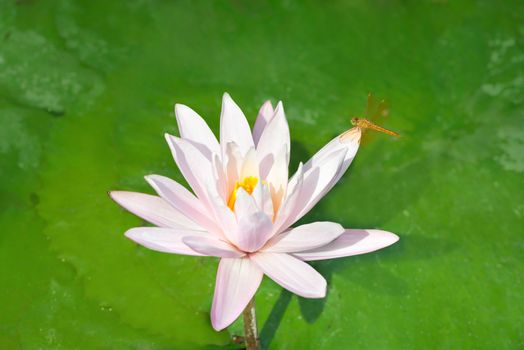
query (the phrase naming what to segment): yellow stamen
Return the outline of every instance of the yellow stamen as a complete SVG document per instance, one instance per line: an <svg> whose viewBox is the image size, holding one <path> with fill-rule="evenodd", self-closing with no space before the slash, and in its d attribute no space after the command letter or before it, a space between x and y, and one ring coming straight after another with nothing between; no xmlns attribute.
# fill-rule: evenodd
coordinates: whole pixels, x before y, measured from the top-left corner
<svg viewBox="0 0 524 350"><path fill-rule="evenodd" d="M232 210L234 211L234 206L236 201L237 195L237 191L239 188L243 188L248 194L252 194L253 191L258 182L258 178L253 176L248 176L243 179L243 180L235 182L235 186L229 198L228 203L228 207Z"/></svg>

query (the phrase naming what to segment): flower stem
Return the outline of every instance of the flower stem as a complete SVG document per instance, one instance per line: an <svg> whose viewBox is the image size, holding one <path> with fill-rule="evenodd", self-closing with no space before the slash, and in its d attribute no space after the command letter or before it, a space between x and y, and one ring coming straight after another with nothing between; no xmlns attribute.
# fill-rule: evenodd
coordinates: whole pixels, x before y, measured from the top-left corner
<svg viewBox="0 0 524 350"><path fill-rule="evenodd" d="M256 321L255 304L255 298L253 298L246 307L243 312L244 328L244 337L246 348L246 350L260 350L260 345L258 339L257 325Z"/></svg>

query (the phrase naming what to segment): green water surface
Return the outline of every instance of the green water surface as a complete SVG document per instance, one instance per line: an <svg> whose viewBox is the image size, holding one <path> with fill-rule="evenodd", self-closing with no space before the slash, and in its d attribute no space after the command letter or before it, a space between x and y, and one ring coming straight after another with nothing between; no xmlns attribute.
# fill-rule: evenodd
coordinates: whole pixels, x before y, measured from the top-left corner
<svg viewBox="0 0 524 350"><path fill-rule="evenodd" d="M106 191L115 189L151 192L142 176L156 172L182 181L163 138L163 132L178 133L172 107L177 101L193 107L218 131L221 94L227 90L240 105L252 123L263 100L283 101L291 128L293 169L337 134L348 128L349 114L362 112L368 90L390 99L393 113L385 125L404 134L400 140L380 136L361 149L352 167L334 190L302 221L331 220L353 228L379 228L398 233L401 242L378 253L313 264L328 279L328 296L321 300L307 300L289 294L266 277L256 297L263 348L276 349L523 349L524 343L524 3L520 1L216 1L0 0L0 349L237 349L229 337L242 331L241 321L219 334L211 328L209 316L217 259L162 254L137 246L123 236L126 229L143 223L108 199Z"/></svg>

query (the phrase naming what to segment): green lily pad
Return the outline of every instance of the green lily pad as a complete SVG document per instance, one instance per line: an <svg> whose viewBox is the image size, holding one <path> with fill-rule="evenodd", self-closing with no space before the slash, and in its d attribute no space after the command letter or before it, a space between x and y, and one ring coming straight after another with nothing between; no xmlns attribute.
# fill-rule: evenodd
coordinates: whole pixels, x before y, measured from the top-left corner
<svg viewBox="0 0 524 350"><path fill-rule="evenodd" d="M217 2L153 2L141 0L121 2L95 1L0 1L0 222L2 226L0 245L0 299L0 349L58 349L198 349L239 348L230 338L242 332L241 319L219 334L210 327L209 314L218 259L167 255L141 248L122 236L126 229L144 223L118 207L105 193L118 189L153 193L142 177L155 172L183 182L163 138L163 132L178 133L172 107L177 101L195 108L218 133L220 97L227 90L244 110L251 124L262 101L283 99L292 134L292 169L349 126L349 118L362 112L368 90L390 100L392 115L383 125L401 133L399 140L380 135L360 149L357 159L342 180L302 221L331 220L353 228L380 228L397 233L402 239L395 245L375 254L313 263L328 281L328 296L320 300L298 298L265 278L256 299L263 348L276 349L516 349L523 345L522 315L524 311L523 264L524 193L521 186L524 169L524 53L523 6L517 0L498 4L436 1L423 3L365 2L273 2L269 3Z"/></svg>

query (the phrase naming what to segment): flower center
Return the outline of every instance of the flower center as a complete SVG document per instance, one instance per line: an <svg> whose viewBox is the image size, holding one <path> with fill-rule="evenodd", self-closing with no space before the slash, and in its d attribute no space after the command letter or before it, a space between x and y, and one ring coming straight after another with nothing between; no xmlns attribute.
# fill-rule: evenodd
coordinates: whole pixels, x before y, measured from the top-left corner
<svg viewBox="0 0 524 350"><path fill-rule="evenodd" d="M237 191L239 188L243 188L247 193L251 195L253 191L259 180L257 177L252 176L248 176L241 180L242 181L237 181L231 194L228 201L228 207L232 210L234 211L234 206L236 201L237 195Z"/></svg>

